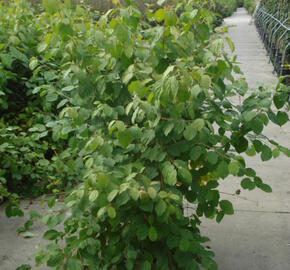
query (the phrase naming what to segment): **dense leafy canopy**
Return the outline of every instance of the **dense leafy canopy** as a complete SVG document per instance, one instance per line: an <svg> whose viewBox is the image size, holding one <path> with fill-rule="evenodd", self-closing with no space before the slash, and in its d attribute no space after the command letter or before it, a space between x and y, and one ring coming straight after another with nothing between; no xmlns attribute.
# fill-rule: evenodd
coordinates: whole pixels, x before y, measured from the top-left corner
<svg viewBox="0 0 290 270"><path fill-rule="evenodd" d="M251 15L254 11L257 3L257 2L256 0L244 0L244 4L243 5L247 10Z"/></svg>
<svg viewBox="0 0 290 270"><path fill-rule="evenodd" d="M218 188L219 182L231 175L241 179L241 188L252 190L257 187L267 192L272 190L246 163L244 155L260 155L263 162L278 156L280 152L290 156L289 150L262 134L269 121L281 126L289 120L286 110L287 90L283 85L278 86L274 98L275 111L272 106L273 93L264 87L249 93L245 79L235 77L241 73L235 59L225 53L225 45L234 52L234 44L223 34L227 29L221 28L214 32L212 26L215 17L207 8L205 1L180 1L176 6L164 5L153 11L148 10L145 18L133 4L123 8L116 1L116 7L98 18L92 10L79 6L73 9L57 0L44 0L44 11L36 13L27 2L18 0L0 7L0 40L1 108L0 150L5 158L0 160L2 182L24 181L23 177L33 173L34 177L27 180L44 183L44 187L57 193L65 187L73 191L68 192L64 203L42 218L49 228L43 238L53 241L36 258L37 265L45 263L51 268L80 269L199 269L201 265L206 269L218 269L211 252L203 244L207 239L199 234L200 217L215 218L219 223L225 215L231 215L235 212L230 201L221 199ZM190 217L183 213L184 199L191 203L196 209ZM232 100L237 96L245 96L244 101L238 105ZM18 215L17 208L9 207L8 215ZM54 208L55 198L50 198L49 207ZM18 94L26 100L20 107ZM55 227L62 222L64 226L63 231ZM7 190L0 186L1 192L7 197ZM165 1L157 1L161 6Z"/></svg>
<svg viewBox="0 0 290 270"><path fill-rule="evenodd" d="M260 3L261 6L267 10L267 12L268 12L274 15L278 18L280 18L283 20L290 17L289 16L290 2L287 0L264 0L260 1L254 0L244 0L244 7L251 13L253 13L257 4Z"/></svg>
<svg viewBox="0 0 290 270"><path fill-rule="evenodd" d="M262 0L261 3L262 6L269 12L273 14L275 14L275 16L284 20L288 18L288 25L289 23L289 18L290 2L287 0Z"/></svg>

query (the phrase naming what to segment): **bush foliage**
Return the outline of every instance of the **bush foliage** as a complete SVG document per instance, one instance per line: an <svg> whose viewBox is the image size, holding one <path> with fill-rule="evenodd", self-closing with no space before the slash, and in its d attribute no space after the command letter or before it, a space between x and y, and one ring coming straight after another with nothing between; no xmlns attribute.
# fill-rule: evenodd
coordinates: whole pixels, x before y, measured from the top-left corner
<svg viewBox="0 0 290 270"><path fill-rule="evenodd" d="M42 218L49 228L43 238L53 241L36 257L37 265L45 264L54 269L158 269L217 269L212 253L204 244L208 239L199 234L200 217L215 218L219 223L225 215L234 214L232 203L221 198L218 187L220 182L231 174L241 180L241 188L250 190L258 188L270 193L271 189L247 164L243 155L260 155L264 162L282 153L290 156L290 151L262 133L270 121L282 127L289 119L286 110L287 88L279 85L275 94L263 87L249 93L245 79L235 77L241 73L235 58L225 53L225 45L234 51L234 45L227 36L213 31L214 15L208 10L206 1L178 1L178 5L166 5L154 11L147 10L145 19L132 2L125 8L115 3L115 7L100 17L85 6L70 7L69 2L62 4L57 0L44 0L44 10L37 14L26 1L20 0L1 6L0 34L1 106L2 122L0 137L9 137L8 142L0 140L0 151L8 158L0 161L2 182L31 181L44 183L44 187L57 192L65 187L74 189L66 195L64 203ZM186 216L183 211L184 199L196 207L191 216ZM241 105L233 102L234 96L245 96ZM53 196L49 201L49 207L53 208L56 200ZM26 103L18 106L20 92ZM8 215L19 214L14 208L9 208ZM26 177L26 172L33 172L34 178ZM55 227L61 223L65 226L62 230ZM4 195L8 191L0 187ZM157 1L161 6L166 1ZM273 100L276 109L272 110Z"/></svg>
<svg viewBox="0 0 290 270"><path fill-rule="evenodd" d="M284 19L288 18L288 24L289 22L289 18L290 2L287 0L262 0L261 3L262 6L270 13L275 15L276 17Z"/></svg>
<svg viewBox="0 0 290 270"><path fill-rule="evenodd" d="M254 11L257 3L257 2L256 0L244 0L244 6L251 15Z"/></svg>
<svg viewBox="0 0 290 270"><path fill-rule="evenodd" d="M288 17L287 16L289 17L290 2L287 0L262 0L261 2L260 0L260 5L264 7L268 12L275 15L276 17L284 19ZM253 13L255 9L255 8L259 1L255 0L244 0L244 7L250 12L248 13Z"/></svg>

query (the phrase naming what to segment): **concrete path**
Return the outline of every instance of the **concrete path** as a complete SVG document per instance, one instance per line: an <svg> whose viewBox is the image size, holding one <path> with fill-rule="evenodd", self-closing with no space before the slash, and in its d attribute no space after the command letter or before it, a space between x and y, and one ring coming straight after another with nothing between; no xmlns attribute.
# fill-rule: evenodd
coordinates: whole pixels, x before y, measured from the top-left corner
<svg viewBox="0 0 290 270"><path fill-rule="evenodd" d="M220 270L285 270L290 269L290 159L282 155L278 159L268 162L262 162L259 157L247 158L248 164L256 169L257 173L272 187L274 193L268 194L258 190L248 192L242 191L240 198L224 194L223 196L233 202L236 213L234 216L228 216L219 224L206 220L203 224L202 231L212 239L211 245L216 257ZM251 89L256 88L259 83L276 85L277 77L272 73L273 69L266 54L265 50L254 25L250 23L251 19L244 9L239 9L233 16L225 20L226 25L233 25L229 31L229 36L235 44L238 60ZM285 146L290 147L290 123L282 128L270 124L265 131L267 135ZM233 178L224 181L221 186L223 193L232 194L239 188L239 181Z"/></svg>
<svg viewBox="0 0 290 270"><path fill-rule="evenodd" d="M235 44L236 50L235 52L238 56L238 61L240 62L240 66L246 78L250 88L256 88L258 84L268 85L270 84L274 84L278 81L277 76L273 72L273 67L268 58L267 53L261 40L258 34L255 26L250 17L245 9L241 8L236 11L233 16L225 19L225 24L230 26L229 31L229 35Z"/></svg>
<svg viewBox="0 0 290 270"><path fill-rule="evenodd" d="M33 254L39 251L36 247L39 243L45 244L46 241L41 240L42 236L45 231L44 225L37 221L32 227L31 225L30 231L34 236L30 238L25 238L21 235L17 235L17 228L22 227L27 219L25 218L11 218L7 219L5 215L5 207L3 204L0 208L0 270L15 270L19 266L23 264L30 264L32 267L32 269L36 269L34 266L34 259ZM28 219L29 215L29 212L35 210L42 214L47 213L47 203L38 200L34 201L22 201L21 207L25 213L25 215ZM46 267L36 268L40 270L45 270L50 269Z"/></svg>
<svg viewBox="0 0 290 270"><path fill-rule="evenodd" d="M233 201L236 212L234 216L226 217L221 224L217 224L213 221L205 220L202 226L203 233L211 238L211 246L216 255L220 270L290 270L290 178L290 159L280 155L279 159L264 163L258 158L249 159L249 165L253 166L257 171L273 188L273 194L267 194L258 190L251 192L243 191L239 198L224 194L224 197ZM239 61L251 88L255 88L259 82L265 84L275 84L277 79L272 73L273 68L268 62L268 58L254 26L249 24L250 18L244 9L239 9L231 18L226 19L226 24L236 26L229 29L229 35L235 43ZM35 246L40 240L44 230L40 224L33 226L31 230L36 236L28 240L15 234L17 228L23 225L24 219L5 219L3 205L0 209L0 270L13 270L20 264L29 263L33 265L33 261L26 258L36 251ZM286 146L290 148L290 124L282 129L272 125L267 128L267 134ZM224 193L234 193L239 187L239 183L234 179L228 179L223 182L221 189ZM38 209L43 213L46 208L37 201L31 205L27 202L23 202L25 210Z"/></svg>

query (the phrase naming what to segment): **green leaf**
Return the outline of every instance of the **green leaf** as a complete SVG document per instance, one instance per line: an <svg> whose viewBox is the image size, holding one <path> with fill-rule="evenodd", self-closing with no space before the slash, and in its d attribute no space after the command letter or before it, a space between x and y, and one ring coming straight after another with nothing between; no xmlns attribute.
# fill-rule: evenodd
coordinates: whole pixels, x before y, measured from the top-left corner
<svg viewBox="0 0 290 270"><path fill-rule="evenodd" d="M171 249L175 248L179 246L179 237L178 237L175 235L169 235L167 238L167 246Z"/></svg>
<svg viewBox="0 0 290 270"><path fill-rule="evenodd" d="M262 130L263 132L264 125L263 127L263 122L261 120L257 119L255 119L252 124L251 126L253 130L256 134L261 134Z"/></svg>
<svg viewBox="0 0 290 270"><path fill-rule="evenodd" d="M234 213L234 211L233 206L231 202L227 200L221 200L219 203L220 206L223 212L228 215L233 215Z"/></svg>
<svg viewBox="0 0 290 270"><path fill-rule="evenodd" d="M276 94L275 92L274 99L273 97L274 103L275 105L278 110L282 108L285 104L287 100L287 95L288 94L284 93L277 92Z"/></svg>
<svg viewBox="0 0 290 270"><path fill-rule="evenodd" d="M262 161L267 161L271 159L272 157L272 152L271 147L270 149L267 145L263 145L262 150L261 157Z"/></svg>
<svg viewBox="0 0 290 270"><path fill-rule="evenodd" d="M189 249L190 243L188 240L189 239L183 238L182 238L179 243L179 249L183 252L185 252Z"/></svg>
<svg viewBox="0 0 290 270"><path fill-rule="evenodd" d="M133 200L136 201L139 199L139 190L136 188L132 187L131 189L130 187L130 195Z"/></svg>
<svg viewBox="0 0 290 270"><path fill-rule="evenodd" d="M43 236L44 239L49 240L54 240L58 238L61 234L61 233L55 230L49 230L45 232Z"/></svg>
<svg viewBox="0 0 290 270"><path fill-rule="evenodd" d="M258 188L259 188L263 191L267 193L271 193L272 192L272 188L268 185L263 183L259 185Z"/></svg>
<svg viewBox="0 0 290 270"><path fill-rule="evenodd" d="M217 170L218 176L224 179L229 175L229 171L227 162L223 161L221 162L220 162L217 168Z"/></svg>
<svg viewBox="0 0 290 270"><path fill-rule="evenodd" d="M5 208L5 213L7 217L17 217L15 216L23 217L24 215L23 211L17 206L12 206L11 204L7 204L9 205Z"/></svg>
<svg viewBox="0 0 290 270"><path fill-rule="evenodd" d="M15 269L18 270L29 270L33 268L29 265L27 264L23 264L19 266Z"/></svg>
<svg viewBox="0 0 290 270"><path fill-rule="evenodd" d="M222 211L217 214L216 219L217 223L220 223L224 217L224 215L225 215L223 211Z"/></svg>
<svg viewBox="0 0 290 270"><path fill-rule="evenodd" d="M227 43L232 53L235 51L235 45L229 37L225 37Z"/></svg>
<svg viewBox="0 0 290 270"><path fill-rule="evenodd" d="M170 98L171 96L174 100L178 92L179 88L179 84L177 80L174 76L172 76L168 78L165 85L166 85L167 90L170 94Z"/></svg>
<svg viewBox="0 0 290 270"><path fill-rule="evenodd" d="M241 183L242 188L245 189L252 190L256 188L256 186L255 182L251 181L251 179L250 178L246 178L242 180Z"/></svg>
<svg viewBox="0 0 290 270"><path fill-rule="evenodd" d="M166 0L158 0L157 3L160 7L161 6L165 3Z"/></svg>
<svg viewBox="0 0 290 270"><path fill-rule="evenodd" d="M203 75L201 78L201 81L200 86L205 89L209 89L211 85L212 81L211 83L211 77L207 75Z"/></svg>
<svg viewBox="0 0 290 270"><path fill-rule="evenodd" d="M133 260L128 260L130 259L126 260L126 261L125 265L127 270L133 270L134 266Z"/></svg>
<svg viewBox="0 0 290 270"><path fill-rule="evenodd" d="M273 150L272 153L272 154L274 158L278 158L280 155L280 150L277 148Z"/></svg>
<svg viewBox="0 0 290 270"><path fill-rule="evenodd" d="M116 210L111 206L110 205L107 209L108 216L112 219L114 219L116 216Z"/></svg>
<svg viewBox="0 0 290 270"><path fill-rule="evenodd" d="M150 241L155 242L158 238L158 234L156 230L152 225L149 229L148 234L148 238L149 236Z"/></svg>
<svg viewBox="0 0 290 270"><path fill-rule="evenodd" d="M207 154L208 160L209 163L213 165L215 165L217 163L218 159L218 155L216 153L212 152L208 152Z"/></svg>
<svg viewBox="0 0 290 270"><path fill-rule="evenodd" d="M46 10L49 14L54 14L59 8L61 6L59 0L43 0L43 5Z"/></svg>
<svg viewBox="0 0 290 270"><path fill-rule="evenodd" d="M136 234L138 239L141 241L145 240L147 238L148 234L148 227L144 224L140 224L142 225L138 226Z"/></svg>
<svg viewBox="0 0 290 270"><path fill-rule="evenodd" d="M115 32L119 41L126 43L130 40L131 36L131 34L127 26L123 23L119 23L119 25L118 23L115 29Z"/></svg>
<svg viewBox="0 0 290 270"><path fill-rule="evenodd" d="M76 258L69 258L67 264L67 269L72 270L82 270L83 268L80 260Z"/></svg>
<svg viewBox="0 0 290 270"><path fill-rule="evenodd" d="M172 200L176 201L180 201L180 199L181 199L179 195L175 194L170 194L169 196Z"/></svg>
<svg viewBox="0 0 290 270"><path fill-rule="evenodd" d="M202 24L200 24L197 28L198 37L203 41L205 41L209 39L210 37L210 30L208 25L204 23Z"/></svg>
<svg viewBox="0 0 290 270"><path fill-rule="evenodd" d="M118 134L118 139L120 144L123 148L127 148L130 143L132 142L133 138L131 133L129 129L124 129L126 130L119 131Z"/></svg>
<svg viewBox="0 0 290 270"><path fill-rule="evenodd" d="M85 167L89 169L90 168L91 168L94 162L94 160L91 156L91 158L87 159L85 163Z"/></svg>
<svg viewBox="0 0 290 270"><path fill-rule="evenodd" d="M182 182L183 182L188 185L191 185L192 183L192 176L190 172L187 168L181 167L178 168L178 173L181 177L182 178Z"/></svg>
<svg viewBox="0 0 290 270"><path fill-rule="evenodd" d="M75 86L71 85L69 86L67 86L63 88L62 89L63 92L71 92L74 88L75 90Z"/></svg>
<svg viewBox="0 0 290 270"><path fill-rule="evenodd" d="M129 249L128 249L126 253L126 257L129 259L136 259L138 254L136 251L137 250Z"/></svg>
<svg viewBox="0 0 290 270"><path fill-rule="evenodd" d="M36 236L34 233L28 231L24 231L26 232L22 233L23 238L32 238Z"/></svg>
<svg viewBox="0 0 290 270"><path fill-rule="evenodd" d="M247 155L251 157L255 156L256 155L256 151L254 145L252 145L246 152Z"/></svg>
<svg viewBox="0 0 290 270"><path fill-rule="evenodd" d="M232 141L232 143L238 153L242 153L246 151L248 148L248 141L245 137L241 136L237 137Z"/></svg>
<svg viewBox="0 0 290 270"><path fill-rule="evenodd" d="M165 16L165 9L161 8L162 9L158 9L154 14L154 19L158 22L162 22L164 20Z"/></svg>
<svg viewBox="0 0 290 270"><path fill-rule="evenodd" d="M157 195L157 190L156 192L155 188L151 187L149 187L147 192L148 192L149 197L153 200L155 199Z"/></svg>
<svg viewBox="0 0 290 270"><path fill-rule="evenodd" d="M48 201L48 207L51 208L55 205L56 199L56 198L57 197L53 196L49 198Z"/></svg>
<svg viewBox="0 0 290 270"><path fill-rule="evenodd" d="M144 261L141 266L141 270L151 270L151 263L148 261Z"/></svg>
<svg viewBox="0 0 290 270"><path fill-rule="evenodd" d="M170 122L166 124L164 131L164 135L167 136L168 136L171 131L172 131L174 127L174 123L172 122Z"/></svg>
<svg viewBox="0 0 290 270"><path fill-rule="evenodd" d="M199 85L194 85L196 86L192 87L190 91L191 95L192 98L196 99L202 91ZM192 117L190 118L194 118L194 112L193 115L189 115Z"/></svg>
<svg viewBox="0 0 290 270"><path fill-rule="evenodd" d="M165 212L167 208L167 205L161 198L156 205L155 208L156 213L158 216L162 216Z"/></svg>
<svg viewBox="0 0 290 270"><path fill-rule="evenodd" d="M110 192L107 198L109 202L112 202L118 194L120 192L118 190L114 190Z"/></svg>
<svg viewBox="0 0 290 270"><path fill-rule="evenodd" d="M58 95L55 93L52 92L50 93L46 96L46 101L49 102L53 102L57 100L58 99Z"/></svg>
<svg viewBox="0 0 290 270"><path fill-rule="evenodd" d="M168 26L174 26L177 22L177 17L174 11L166 11L164 19L165 19L165 25Z"/></svg>
<svg viewBox="0 0 290 270"><path fill-rule="evenodd" d="M193 161L197 161L200 157L202 154L202 148L201 146L197 146L195 147L191 150L189 156L190 154L190 159Z"/></svg>
<svg viewBox="0 0 290 270"><path fill-rule="evenodd" d="M47 266L52 267L56 267L62 263L63 259L63 254L59 252L60 253L55 254L50 256L49 260L47 262Z"/></svg>
<svg viewBox="0 0 290 270"><path fill-rule="evenodd" d="M199 118L199 119L194 120L192 126L193 124L193 128L198 131L200 132L204 127L205 126L205 122L204 119Z"/></svg>
<svg viewBox="0 0 290 270"><path fill-rule="evenodd" d="M0 54L0 59L3 65L9 68L13 67L12 66L12 64L14 60L10 54Z"/></svg>
<svg viewBox="0 0 290 270"><path fill-rule="evenodd" d="M165 183L170 184L168 185L174 186L176 184L177 180L177 173L174 167L171 163L167 161L168 162L164 162L161 166L162 175L163 175Z"/></svg>
<svg viewBox="0 0 290 270"><path fill-rule="evenodd" d="M252 120L254 117L255 119L256 113L255 111L247 111L243 113L243 117L246 122L248 122Z"/></svg>
<svg viewBox="0 0 290 270"><path fill-rule="evenodd" d="M148 88L145 86L139 81L132 81L129 85L128 89L130 93L134 93L135 92L137 94L139 98L142 98L147 94Z"/></svg>
<svg viewBox="0 0 290 270"><path fill-rule="evenodd" d="M39 43L38 48L37 46L37 51L40 53L44 52L48 46L48 44L46 43Z"/></svg>
<svg viewBox="0 0 290 270"><path fill-rule="evenodd" d="M107 187L109 182L109 178L107 174L103 173L98 173L97 175L97 179L100 187L104 189L105 188Z"/></svg>
<svg viewBox="0 0 290 270"><path fill-rule="evenodd" d="M95 190L91 192L89 196L89 201L92 202L96 201L99 195L99 192L96 190Z"/></svg>
<svg viewBox="0 0 290 270"><path fill-rule="evenodd" d="M254 148L256 151L256 152L260 153L261 152L263 147L263 143L262 142L258 140L254 140L253 142Z"/></svg>
<svg viewBox="0 0 290 270"><path fill-rule="evenodd" d="M188 141L190 141L194 139L197 134L197 129L192 125L194 124L189 124L191 125L187 126L183 134L185 139Z"/></svg>
<svg viewBox="0 0 290 270"><path fill-rule="evenodd" d="M30 60L29 64L29 68L32 70L33 70L37 67L38 63L38 59L34 57L33 56Z"/></svg>
<svg viewBox="0 0 290 270"><path fill-rule="evenodd" d="M277 114L277 119L276 117L278 125L281 126L285 125L289 120L289 117L287 113L286 112L282 112L280 110Z"/></svg>
<svg viewBox="0 0 290 270"><path fill-rule="evenodd" d="M232 175L237 175L240 169L240 165L239 162L235 161L234 161L230 163L228 167L229 171Z"/></svg>

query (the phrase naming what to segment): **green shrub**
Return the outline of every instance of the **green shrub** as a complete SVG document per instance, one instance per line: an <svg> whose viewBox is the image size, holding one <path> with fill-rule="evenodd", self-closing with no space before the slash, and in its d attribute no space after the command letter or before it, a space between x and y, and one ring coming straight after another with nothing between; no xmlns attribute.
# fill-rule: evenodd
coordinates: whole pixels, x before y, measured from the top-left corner
<svg viewBox="0 0 290 270"><path fill-rule="evenodd" d="M237 0L237 6L239 7L243 7L244 3L244 0Z"/></svg>
<svg viewBox="0 0 290 270"><path fill-rule="evenodd" d="M261 4L269 13L274 14L275 14L276 17L281 18L289 18L290 2L287 0L264 0L260 2L262 3Z"/></svg>
<svg viewBox="0 0 290 270"><path fill-rule="evenodd" d="M216 10L223 18L231 16L236 10L238 6L238 2L235 0L229 0L231 1L225 0L216 0Z"/></svg>
<svg viewBox="0 0 290 270"><path fill-rule="evenodd" d="M244 0L244 6L251 15L254 11L257 3L257 2L256 0Z"/></svg>
<svg viewBox="0 0 290 270"><path fill-rule="evenodd" d="M214 12L216 13L215 24L217 26L221 25L223 21L223 19L232 15L236 10L238 6L238 4L237 0L229 0L231 1L223 0L215 0L215 5Z"/></svg>
<svg viewBox="0 0 290 270"><path fill-rule="evenodd" d="M39 28L32 8L26 1L16 1L8 6L0 3L0 156L0 202L5 199L11 199L11 203L16 204L14 193L23 196L34 197L48 191L58 192L68 185L67 184L74 179L67 163L70 159L57 154L63 150L65 144L55 143L52 135L47 126L49 122L55 119L58 109L51 106L41 97L45 92L44 88L52 89L53 71L56 67L49 64L41 69L37 69L39 55L37 48L44 34ZM45 99L54 99L52 94ZM36 94L41 91L40 96Z"/></svg>
<svg viewBox="0 0 290 270"><path fill-rule="evenodd" d="M19 3L19 6L13 5L6 7L0 6L0 108L0 152L1 156L0 163L0 174L1 178L0 197L0 201L9 196L11 192L16 190L20 193L25 193L25 189L30 190L32 184L32 190L40 189L39 182L46 173L43 174L43 166L45 170L48 164L38 167L48 147L46 143L40 142L36 138L37 135L29 131L35 122L34 117L39 117L38 113L39 109L39 102L36 97L32 98L27 86L32 75L31 71L28 66L29 60L36 52L30 49L37 47L38 35L36 29L31 24L34 14L27 7L26 3ZM20 13L24 8L25 14ZM44 133L42 137L46 136Z"/></svg>
<svg viewBox="0 0 290 270"><path fill-rule="evenodd" d="M203 216L221 221L225 215L231 215L235 212L230 201L221 199L218 187L219 181L233 175L241 179L241 188L250 190L258 188L270 193L271 188L247 165L243 155L260 155L262 160L266 161L282 152L290 156L289 150L263 135L263 129L271 121L280 126L287 122L286 104L287 96L285 87L279 87L274 97L274 103L278 110L272 111L272 92L262 87L257 91L247 93L248 87L244 79L235 79L234 73L241 74L237 62L224 52L225 45L234 51L234 44L226 37L213 32L212 27L214 16L208 9L205 1L179 1L178 5L161 7L155 12L148 10L145 18L133 4L125 8L118 5L99 18L85 7L70 8L56 0L45 0L45 11L30 17L28 25L34 25L39 37L34 55L29 57L29 68L33 74L27 82L31 86L32 94L42 105L42 110L53 116L43 122L52 139L47 141L56 145L57 157L62 164L64 159L69 159L66 165L71 171L71 177L76 183L74 190L67 195L64 203L42 218L48 227L43 238L53 241L36 258L37 265L45 264L54 269L159 269L217 269L212 253L204 243L209 239L200 235L199 226ZM185 199L197 209L187 217L182 210ZM248 95L239 106L231 103L231 97ZM67 173L56 174L54 168L49 174L67 183ZM15 13L9 7L3 6L3 14ZM52 209L56 199L52 197L48 204ZM64 225L64 229L56 229L60 222ZM9 3L17 9L20 4Z"/></svg>

